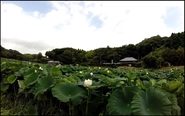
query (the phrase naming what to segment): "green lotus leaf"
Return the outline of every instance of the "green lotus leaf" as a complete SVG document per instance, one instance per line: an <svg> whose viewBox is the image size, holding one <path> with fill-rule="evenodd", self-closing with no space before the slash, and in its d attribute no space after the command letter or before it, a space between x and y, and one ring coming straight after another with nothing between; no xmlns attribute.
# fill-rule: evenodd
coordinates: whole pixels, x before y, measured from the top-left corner
<svg viewBox="0 0 185 116"><path fill-rule="evenodd" d="M103 86L103 84L102 83L93 81L92 85L88 87L88 89L93 90L95 90ZM83 85L84 87L84 82Z"/></svg>
<svg viewBox="0 0 185 116"><path fill-rule="evenodd" d="M39 94L43 94L45 92L51 87L53 86L55 81L53 77L51 76L45 76L39 79L38 80L35 86L35 97Z"/></svg>
<svg viewBox="0 0 185 116"><path fill-rule="evenodd" d="M8 68L12 71L17 71L19 69L15 66L11 66Z"/></svg>
<svg viewBox="0 0 185 116"><path fill-rule="evenodd" d="M171 115L171 109L172 109L171 107L172 103L168 98L168 97L162 90L153 88L150 88L145 91L147 92L141 91L140 91L134 95L131 107L133 112L135 113L133 114L140 115Z"/></svg>
<svg viewBox="0 0 185 116"><path fill-rule="evenodd" d="M20 75L27 74L24 72L30 69L27 67L21 67L23 68L19 69L18 74L19 72L19 76ZM27 75L25 75L25 76L26 76Z"/></svg>
<svg viewBox="0 0 185 116"><path fill-rule="evenodd" d="M181 115L181 109L178 105L177 98L175 95L175 94L166 93L169 99L172 103L172 115Z"/></svg>
<svg viewBox="0 0 185 116"><path fill-rule="evenodd" d="M146 89L146 87L145 87L140 79L137 79L136 81L136 85L142 89Z"/></svg>
<svg viewBox="0 0 185 116"><path fill-rule="evenodd" d="M52 76L58 76L62 74L59 68L56 67L52 67Z"/></svg>
<svg viewBox="0 0 185 116"><path fill-rule="evenodd" d="M183 94L184 90L184 84L182 84L177 90L175 93L178 97L179 96Z"/></svg>
<svg viewBox="0 0 185 116"><path fill-rule="evenodd" d="M137 78L136 74L132 72L128 72L130 73L126 73L126 77L131 80L135 80L133 79Z"/></svg>
<svg viewBox="0 0 185 116"><path fill-rule="evenodd" d="M70 83L64 83L60 84L56 84L52 89L52 95L58 99L63 102L68 102L70 101L74 104L79 104L82 100L84 96L85 98L86 93L87 92L83 89L74 84Z"/></svg>
<svg viewBox="0 0 185 116"><path fill-rule="evenodd" d="M46 64L46 66L44 66L41 74L46 75L50 75L48 74L49 72L47 71L50 71L46 69L50 69L49 68Z"/></svg>
<svg viewBox="0 0 185 116"><path fill-rule="evenodd" d="M6 91L9 87L9 85L7 84L0 83L1 87L0 85L0 89L2 92L6 92Z"/></svg>
<svg viewBox="0 0 185 116"><path fill-rule="evenodd" d="M145 87L146 88L152 87L152 82L150 81L145 81L144 79L143 84Z"/></svg>
<svg viewBox="0 0 185 116"><path fill-rule="evenodd" d="M17 80L18 82L19 88L20 88L24 89L26 86L23 80Z"/></svg>
<svg viewBox="0 0 185 116"><path fill-rule="evenodd" d="M36 70L38 69L34 67L31 68L26 69L22 69L21 73L22 71L23 73L23 75L24 77L32 73ZM24 70L25 70L25 71L24 72Z"/></svg>
<svg viewBox="0 0 185 116"><path fill-rule="evenodd" d="M132 86L130 87L125 87L123 91L118 90L113 92L111 95L109 100L108 101L107 110L108 108L108 113L111 115L130 115L132 114L131 103L132 100L135 93L136 91L137 93L138 89L136 86Z"/></svg>
<svg viewBox="0 0 185 116"><path fill-rule="evenodd" d="M184 115L184 97L178 97L177 100L179 107L180 105L181 111L181 115ZM184 94L183 93L183 95L184 95Z"/></svg>
<svg viewBox="0 0 185 116"><path fill-rule="evenodd" d="M14 75L10 75L9 77L8 75L7 81L11 84L12 84L16 81L17 77Z"/></svg>
<svg viewBox="0 0 185 116"><path fill-rule="evenodd" d="M25 80L24 81L25 85L31 85L35 83L36 83L36 82L38 79L38 73L32 72L32 73L24 77Z"/></svg>
<svg viewBox="0 0 185 116"><path fill-rule="evenodd" d="M153 87L156 83L156 80L154 79L150 79L150 81L152 84Z"/></svg>
<svg viewBox="0 0 185 116"><path fill-rule="evenodd" d="M77 81L72 77L68 77L67 80L68 80L72 83L77 83Z"/></svg>
<svg viewBox="0 0 185 116"><path fill-rule="evenodd" d="M170 84L168 91L173 91L177 89L179 88L177 87L179 87L183 84L179 81L171 81Z"/></svg>
<svg viewBox="0 0 185 116"><path fill-rule="evenodd" d="M168 83L167 82L167 80L166 79L162 79L156 82L158 83L155 84L160 85Z"/></svg>

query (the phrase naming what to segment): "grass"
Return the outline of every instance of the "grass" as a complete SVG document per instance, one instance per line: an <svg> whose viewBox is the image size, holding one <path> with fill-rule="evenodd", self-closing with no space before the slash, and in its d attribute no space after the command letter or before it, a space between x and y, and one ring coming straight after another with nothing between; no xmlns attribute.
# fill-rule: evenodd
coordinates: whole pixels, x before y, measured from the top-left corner
<svg viewBox="0 0 185 116"><path fill-rule="evenodd" d="M174 68L184 69L184 66L172 66L168 67L163 67L158 70L168 70Z"/></svg>
<svg viewBox="0 0 185 116"><path fill-rule="evenodd" d="M29 107L32 107L33 100L31 99L27 99L23 94L19 96L15 96L14 93L5 93L1 92L0 95L1 105L0 107L1 111L0 109L0 114L1 116L8 115L30 115L28 114L33 113L33 110Z"/></svg>
<svg viewBox="0 0 185 116"><path fill-rule="evenodd" d="M155 69L153 70L168 70L174 68L184 69L184 66L172 66L168 67L163 67ZM133 70L137 69L141 70L142 69L150 69L148 68L136 67L124 66L120 66L116 68L121 69L135 69Z"/></svg>

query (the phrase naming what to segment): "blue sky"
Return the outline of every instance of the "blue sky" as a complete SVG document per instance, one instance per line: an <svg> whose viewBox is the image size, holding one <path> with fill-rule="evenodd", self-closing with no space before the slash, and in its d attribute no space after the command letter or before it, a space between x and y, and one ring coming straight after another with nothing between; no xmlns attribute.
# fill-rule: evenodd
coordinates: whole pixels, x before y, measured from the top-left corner
<svg viewBox="0 0 185 116"><path fill-rule="evenodd" d="M19 51L22 53L36 53L42 52L44 56L46 51L51 50L57 48L72 47L78 49L90 50L102 47L110 46L111 47L119 47L123 45L136 44L147 38L158 35L162 36L169 36L173 33L181 32L184 31L184 1L159 1L161 2L151 1L146 2L144 1L97 1L96 2L90 1L1 1L1 45L8 49L14 49Z"/></svg>
<svg viewBox="0 0 185 116"><path fill-rule="evenodd" d="M26 12L31 12L38 11L39 13L46 14L50 11L52 10L52 8L51 4L48 3L50 2L44 1L2 1L2 3L7 4L13 4L22 8L24 8L22 9Z"/></svg>

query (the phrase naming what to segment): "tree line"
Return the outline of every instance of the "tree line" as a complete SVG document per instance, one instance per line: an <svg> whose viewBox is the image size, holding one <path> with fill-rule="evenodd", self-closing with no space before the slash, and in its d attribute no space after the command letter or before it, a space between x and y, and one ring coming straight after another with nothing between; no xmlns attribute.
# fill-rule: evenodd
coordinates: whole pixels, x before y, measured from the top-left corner
<svg viewBox="0 0 185 116"><path fill-rule="evenodd" d="M8 50L4 48L1 45L1 57L14 59L30 61L34 62L45 63L49 60L55 60L60 61L61 64L70 64L91 65L103 65L103 63L109 63L113 60L114 62L118 62L122 59L126 57L133 57L139 60L140 61L135 64L135 66L142 67L140 66L156 68L157 67L166 66L169 64L177 66L180 65L184 65L184 32L180 32L178 33L172 33L170 37L162 37L158 35L147 38L135 45L133 44L124 45L120 47L116 47L112 48L108 46L105 48L98 48L93 50L87 51L85 51L81 49L75 49L71 47L63 48L56 48L50 51L46 51L45 55L44 57L41 53L35 54L22 54L19 52L15 50Z"/></svg>

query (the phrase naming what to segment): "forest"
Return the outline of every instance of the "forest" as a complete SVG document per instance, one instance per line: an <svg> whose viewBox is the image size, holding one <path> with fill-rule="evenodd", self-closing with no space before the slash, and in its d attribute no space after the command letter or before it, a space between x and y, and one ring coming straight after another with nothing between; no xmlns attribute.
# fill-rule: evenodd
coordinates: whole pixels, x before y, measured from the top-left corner
<svg viewBox="0 0 185 116"><path fill-rule="evenodd" d="M139 60L138 61L138 62L133 66L138 67L157 68L170 65L177 66L184 65L184 32L180 32L178 33L172 33L170 37L153 36L149 38L146 38L142 41L135 45L133 44L124 45L120 47L116 47L112 48L108 46L105 48L98 48L93 50L87 51L80 49L75 49L71 47L63 48L56 48L50 51L46 51L45 55L44 55L40 52L37 54L23 54L16 50L8 49L7 49L2 46L1 47L1 58L17 59L18 60L35 62L42 63L47 63L47 61L52 60L58 61L62 64L71 64L75 65L78 64L84 66L103 66L105 62L106 63L111 63L112 59L115 63L126 57L133 57ZM118 65L114 64L112 65L116 66Z"/></svg>

